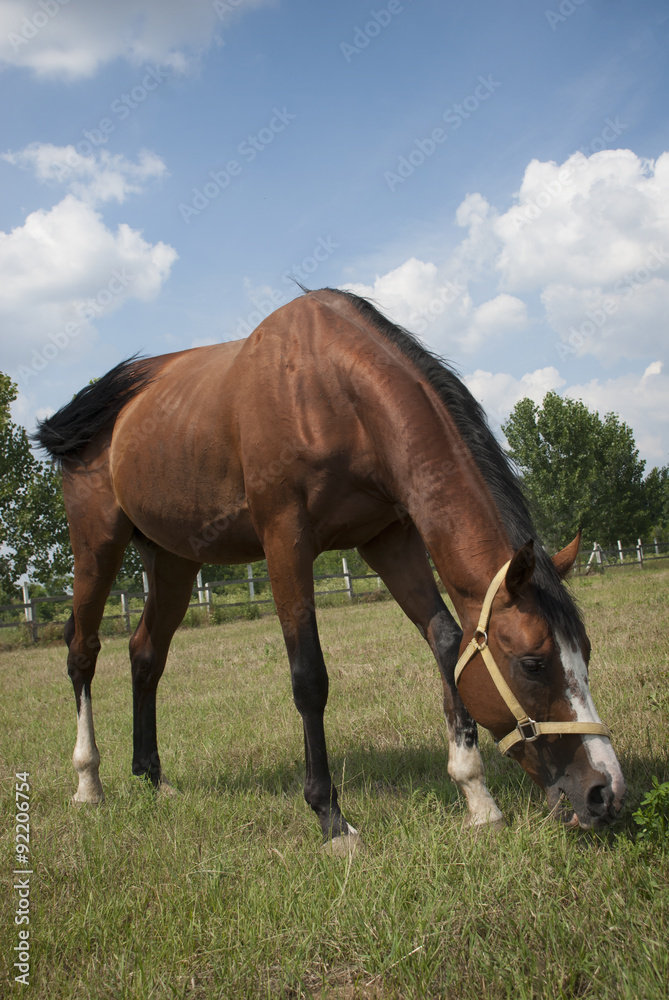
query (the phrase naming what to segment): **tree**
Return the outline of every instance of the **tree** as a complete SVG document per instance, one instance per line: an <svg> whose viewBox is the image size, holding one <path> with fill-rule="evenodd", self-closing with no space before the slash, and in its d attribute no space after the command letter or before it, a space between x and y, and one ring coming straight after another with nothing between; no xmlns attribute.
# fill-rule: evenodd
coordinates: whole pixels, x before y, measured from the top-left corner
<svg viewBox="0 0 669 1000"><path fill-rule="evenodd" d="M653 535L660 540L665 541L669 540L669 465L661 468L654 467L646 478L646 486L648 506L653 518Z"/></svg>
<svg viewBox="0 0 669 1000"><path fill-rule="evenodd" d="M72 560L59 471L36 458L32 452L26 430L11 421L9 408L17 395L17 387L6 374L0 373L0 546L3 552L0 561L0 586L7 596L18 596L17 581L26 573L32 581L51 587L61 585L71 572Z"/></svg>
<svg viewBox="0 0 669 1000"><path fill-rule="evenodd" d="M647 484L643 477L645 462L639 458L631 429L612 412L602 419L580 401L564 398L552 392L547 394L540 407L527 397L519 401L503 428L509 444L509 454L519 468L539 533L546 544L558 549L582 527L586 538L606 546L614 545L618 539L628 544L652 528L658 516L659 483Z"/></svg>

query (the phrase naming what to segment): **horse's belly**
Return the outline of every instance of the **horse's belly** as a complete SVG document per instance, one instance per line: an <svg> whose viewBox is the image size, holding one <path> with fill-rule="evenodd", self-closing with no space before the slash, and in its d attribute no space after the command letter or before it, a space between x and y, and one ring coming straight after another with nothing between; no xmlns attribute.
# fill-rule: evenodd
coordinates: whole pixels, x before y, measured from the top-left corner
<svg viewBox="0 0 669 1000"><path fill-rule="evenodd" d="M148 538L169 551L197 562L230 563L253 561L264 556L249 514L243 480L235 454L218 435L214 442L198 440L199 435L171 434L169 430L144 443L120 437L112 440L110 463L113 486L118 502L134 525Z"/></svg>

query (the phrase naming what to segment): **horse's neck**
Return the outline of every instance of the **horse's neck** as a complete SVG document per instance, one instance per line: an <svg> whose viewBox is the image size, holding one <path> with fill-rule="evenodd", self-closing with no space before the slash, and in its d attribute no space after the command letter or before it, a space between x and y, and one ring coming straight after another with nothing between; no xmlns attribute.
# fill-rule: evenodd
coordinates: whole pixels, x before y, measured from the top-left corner
<svg viewBox="0 0 669 1000"><path fill-rule="evenodd" d="M391 470L393 482L390 487L403 505L418 529L431 555L440 577L453 601L461 619L469 620L479 607L492 578L513 552L499 512L474 458L457 431L450 415L428 395L421 392L417 398L389 404L394 411L392 417L403 424L402 440L389 441L387 463Z"/></svg>

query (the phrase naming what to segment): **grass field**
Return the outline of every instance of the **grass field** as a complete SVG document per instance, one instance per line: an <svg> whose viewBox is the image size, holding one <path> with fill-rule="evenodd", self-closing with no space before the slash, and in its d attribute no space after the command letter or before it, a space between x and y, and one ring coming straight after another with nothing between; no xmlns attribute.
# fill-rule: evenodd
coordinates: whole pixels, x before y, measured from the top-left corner
<svg viewBox="0 0 669 1000"><path fill-rule="evenodd" d="M71 759L75 736L75 709L62 646L1 653L0 800L2 804L0 936L0 996L12 996L27 988L14 982L18 938L16 885L14 775L27 770L30 783L29 986L25 995L41 1000L104 998L254 998L415 998L659 998L669 996L669 849L636 843L632 815L654 776L669 781L669 570L629 571L574 582L594 646L590 681L600 713L610 726L629 788L621 822L601 835L567 831L547 820L543 799L516 764L500 757L486 734L481 745L490 785L509 823L498 835L464 830L462 801L446 773L447 750L437 671L428 649L392 602L322 610L321 635L332 684L326 719L331 762L345 814L364 835L365 851L349 860L320 853L319 825L301 796L304 770L301 726L291 698L288 667L276 618L179 631L159 691L159 737L164 770L182 796L157 799L131 775L131 701L126 639L105 638L92 693L106 804L98 809L75 808L69 801L76 785Z"/></svg>

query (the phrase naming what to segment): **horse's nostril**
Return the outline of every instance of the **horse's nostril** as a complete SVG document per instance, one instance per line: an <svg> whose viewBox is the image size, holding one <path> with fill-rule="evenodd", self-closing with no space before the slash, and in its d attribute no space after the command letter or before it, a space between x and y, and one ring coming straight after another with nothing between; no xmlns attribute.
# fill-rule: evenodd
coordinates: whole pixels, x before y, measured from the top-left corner
<svg viewBox="0 0 669 1000"><path fill-rule="evenodd" d="M613 797L612 791L608 785L594 785L589 791L587 797L587 805L592 814L601 815L607 812L611 804Z"/></svg>

